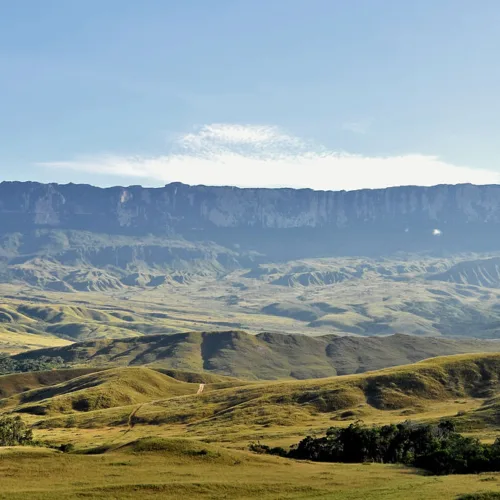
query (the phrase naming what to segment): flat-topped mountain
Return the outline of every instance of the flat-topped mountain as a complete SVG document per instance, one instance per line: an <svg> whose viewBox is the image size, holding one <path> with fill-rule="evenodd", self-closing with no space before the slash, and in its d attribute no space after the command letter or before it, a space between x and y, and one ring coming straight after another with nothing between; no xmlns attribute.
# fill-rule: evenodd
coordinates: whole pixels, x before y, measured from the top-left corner
<svg viewBox="0 0 500 500"><path fill-rule="evenodd" d="M176 182L161 188L144 188L139 186L104 188L71 184L63 185L28 182L2 182L0 186L0 234L25 234L35 230L83 231L98 234L149 237L140 251L114 240L113 245L127 247L115 256L119 264L133 253L142 251L152 261L160 259L162 245L154 238L184 239L193 242L208 241L221 246L226 250L212 248L212 252L220 256L221 263L254 252L273 258L307 257L349 254L374 255L398 251L448 250L453 251L500 249L500 237L491 229L500 225L500 186L446 185L431 187L403 187L345 192L281 189L240 189L232 187L187 186ZM50 236L50 231L43 236L45 247L57 245L67 252L78 252L78 245L72 244L71 237ZM21 241L24 253L39 250L41 242ZM185 250L192 258L203 257L207 249L195 251L187 246ZM17 247L11 236L10 245L2 244L4 254Z"/></svg>

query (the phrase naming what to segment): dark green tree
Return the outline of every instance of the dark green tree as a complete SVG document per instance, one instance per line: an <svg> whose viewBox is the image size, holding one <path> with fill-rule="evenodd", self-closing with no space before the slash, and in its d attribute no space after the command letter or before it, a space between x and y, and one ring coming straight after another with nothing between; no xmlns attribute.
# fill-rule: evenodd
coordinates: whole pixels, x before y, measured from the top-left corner
<svg viewBox="0 0 500 500"><path fill-rule="evenodd" d="M33 443L33 437L32 430L26 426L26 425L19 416L14 417L4 416L0 418L0 446L9 446L28 445Z"/></svg>

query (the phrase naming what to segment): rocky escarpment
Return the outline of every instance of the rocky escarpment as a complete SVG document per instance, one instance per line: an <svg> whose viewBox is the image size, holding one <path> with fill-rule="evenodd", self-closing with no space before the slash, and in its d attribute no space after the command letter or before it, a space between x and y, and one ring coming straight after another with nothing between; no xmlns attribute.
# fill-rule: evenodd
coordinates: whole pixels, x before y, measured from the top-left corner
<svg viewBox="0 0 500 500"><path fill-rule="evenodd" d="M211 241L233 250L255 251L273 258L282 258L342 254L380 254L397 251L446 250L487 250L500 248L500 232L493 229L500 226L500 186L446 185L431 187L404 187L344 192L280 189L239 189L231 187L190 186L174 183L161 188L117 187L105 189L84 185L66 185L11 182L2 182L0 186L0 234L26 233L38 229L51 229L133 236L180 237L193 241Z"/></svg>

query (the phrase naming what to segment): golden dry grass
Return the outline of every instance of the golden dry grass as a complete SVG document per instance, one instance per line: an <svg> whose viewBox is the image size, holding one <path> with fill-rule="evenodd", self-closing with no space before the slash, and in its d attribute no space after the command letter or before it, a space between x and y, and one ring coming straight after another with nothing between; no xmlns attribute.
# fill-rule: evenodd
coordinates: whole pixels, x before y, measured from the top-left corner
<svg viewBox="0 0 500 500"><path fill-rule="evenodd" d="M35 438L56 444L73 443L78 453L64 454L45 449L23 449L3 450L0 454L1 498L134 498L191 498L212 499L287 498L356 499L453 499L463 494L484 491L500 491L500 474L432 478L409 468L376 464L364 465L310 463L253 454L247 451L249 442L257 440L273 445L290 445L308 434L319 434L332 425L347 425L360 417L366 424L395 422L408 419L428 421L481 409L497 393L500 370L500 355L470 355L438 358L412 365L359 375L314 380L258 383L222 388L217 378L208 383L206 393L195 395L198 384L176 380L148 369L121 368L83 376L48 388L54 391L54 397L73 397L70 387L80 394L111 390L108 384L126 387L140 380L146 402L92 411L80 411L64 407L44 417L22 414L29 423L36 423ZM163 397L148 387L156 384L162 390L172 391L171 386L194 391L178 395L171 392ZM92 377L102 382L90 387L81 387ZM99 455L87 454L95 447L106 452ZM194 375L177 374L192 381ZM169 379L168 387L157 383Z"/></svg>
<svg viewBox="0 0 500 500"><path fill-rule="evenodd" d="M375 464L328 464L300 462L274 457L257 456L247 452L227 451L221 448L171 441L168 449L146 452L135 452L129 448L99 455L80 455L34 450L13 449L0 453L0 472L2 476L2 488L0 498L11 499L93 498L102 499L152 498L173 499L183 498L218 499L308 499L313 498L337 500L390 499L440 500L453 499L462 494L483 491L500 491L500 474L468 476L429 477L408 468Z"/></svg>

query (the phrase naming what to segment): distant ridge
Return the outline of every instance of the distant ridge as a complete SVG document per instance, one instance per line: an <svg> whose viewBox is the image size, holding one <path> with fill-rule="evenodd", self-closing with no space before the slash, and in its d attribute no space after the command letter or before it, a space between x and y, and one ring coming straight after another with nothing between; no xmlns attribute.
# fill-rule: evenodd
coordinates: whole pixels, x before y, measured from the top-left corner
<svg viewBox="0 0 500 500"><path fill-rule="evenodd" d="M469 260L460 262L444 272L431 275L428 279L455 283L472 285L489 288L498 288L500 285L500 257L493 257L493 258Z"/></svg>
<svg viewBox="0 0 500 500"><path fill-rule="evenodd" d="M146 365L151 367L201 372L205 371L250 380L297 379L318 378L364 372L399 365L412 363L431 357L454 354L488 352L500 352L500 341L420 337L398 334L382 337L346 337L330 335L311 337L303 335L289 335L274 333L262 333L254 336L241 331L225 331L221 332L195 332L82 342L69 345L26 352L16 355L15 359L33 359L41 355L50 356L61 356L68 364L76 366L129 366Z"/></svg>

